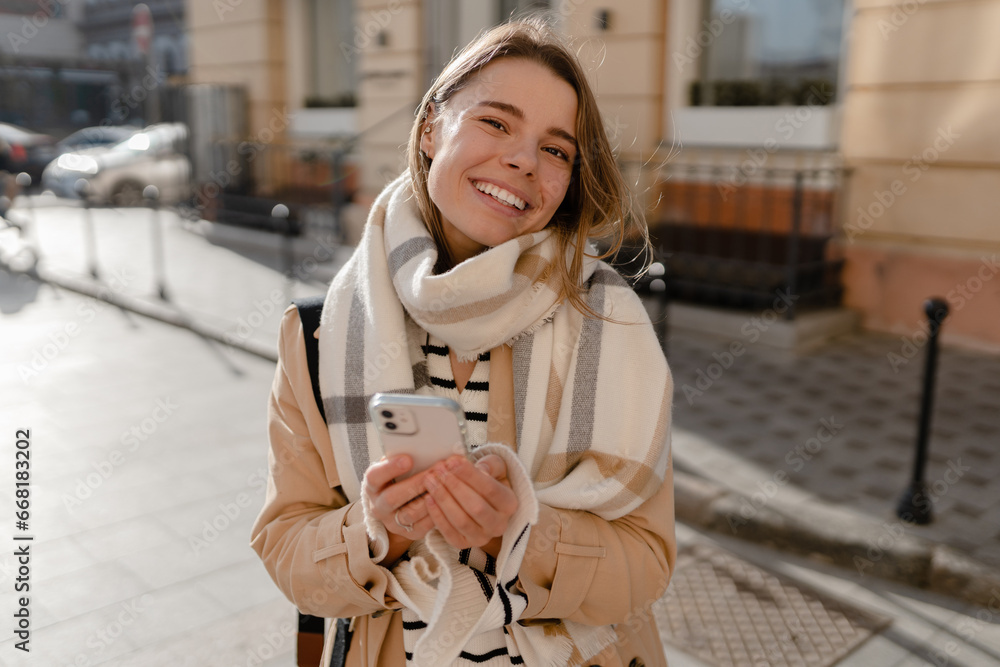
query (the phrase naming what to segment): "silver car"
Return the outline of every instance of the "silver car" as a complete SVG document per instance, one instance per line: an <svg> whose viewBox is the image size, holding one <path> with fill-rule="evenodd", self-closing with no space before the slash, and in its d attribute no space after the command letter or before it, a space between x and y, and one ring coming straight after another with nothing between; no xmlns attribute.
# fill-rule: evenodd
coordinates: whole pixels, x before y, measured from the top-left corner
<svg viewBox="0 0 1000 667"><path fill-rule="evenodd" d="M61 155L46 167L42 175L42 187L62 197L78 197L78 183L82 178L86 183L88 199L96 203L106 203L116 206L138 206L143 204L143 190L148 184L158 187L160 203L171 204L184 201L191 196L191 164L185 154L188 134L187 126L181 123L164 123L150 126L109 147L89 148Z"/></svg>

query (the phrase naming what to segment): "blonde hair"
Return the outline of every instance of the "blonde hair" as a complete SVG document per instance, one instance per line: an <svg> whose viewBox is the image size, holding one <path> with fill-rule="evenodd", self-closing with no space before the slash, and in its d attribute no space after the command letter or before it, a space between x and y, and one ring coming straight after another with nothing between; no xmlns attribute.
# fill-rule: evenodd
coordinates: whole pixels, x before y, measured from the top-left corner
<svg viewBox="0 0 1000 667"><path fill-rule="evenodd" d="M601 317L585 304L581 295L583 267L588 239L610 240L608 249L597 257L602 259L616 254L627 236L638 235L647 250L649 243L644 218L619 168L603 125L597 102L578 59L542 17L535 16L506 23L484 32L451 60L428 90L418 107L408 146L408 165L419 209L439 249L439 268L450 268L453 262L444 234L440 212L431 200L428 191L428 173L431 161L420 149L420 141L432 105L437 119L451 97L467 86L484 67L501 58L520 58L545 66L574 88L578 102L575 132L578 148L570 183L564 199L546 227L554 231L562 258L572 249L571 263L556 262L556 270L562 282L563 295L575 307L586 315Z"/></svg>

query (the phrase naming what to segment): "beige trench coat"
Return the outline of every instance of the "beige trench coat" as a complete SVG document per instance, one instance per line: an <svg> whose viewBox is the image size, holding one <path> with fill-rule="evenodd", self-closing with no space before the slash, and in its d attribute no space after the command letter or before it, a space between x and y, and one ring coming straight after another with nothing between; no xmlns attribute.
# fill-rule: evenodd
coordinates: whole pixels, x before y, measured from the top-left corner
<svg viewBox="0 0 1000 667"><path fill-rule="evenodd" d="M264 506L252 529L251 544L279 588L301 612L325 618L357 617L347 664L353 667L384 667L405 665L399 604L387 594L387 570L371 560L360 503L349 503L341 492L328 429L315 403L297 309L293 305L284 313L279 340L279 358L269 403L268 415L270 476ZM587 512L541 506L539 522L532 530L518 583L529 604L519 623L546 624L551 619L567 619L590 625L616 624L620 640L587 662L602 667L652 667L666 664L651 606L664 594L676 559L672 470L668 474L660 491L631 514L610 522ZM327 632L323 664L329 664L333 632Z"/></svg>

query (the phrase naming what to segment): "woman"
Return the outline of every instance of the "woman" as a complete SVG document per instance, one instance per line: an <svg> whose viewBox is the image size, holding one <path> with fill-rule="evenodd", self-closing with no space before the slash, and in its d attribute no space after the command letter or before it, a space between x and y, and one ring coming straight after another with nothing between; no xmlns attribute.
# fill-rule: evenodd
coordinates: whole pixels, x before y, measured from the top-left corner
<svg viewBox="0 0 1000 667"><path fill-rule="evenodd" d="M575 57L541 21L529 20L499 26L474 41L445 68L419 106L409 145L409 170L385 189L372 207L362 243L330 286L318 332L321 388L327 423L315 407L297 312L289 307L282 324L279 362L269 408L271 478L264 507L253 529L252 544L278 586L301 611L315 616L352 618L347 665L665 665L651 606L665 591L676 555L669 436L672 380L641 302L613 270L595 258L587 239L609 234L620 242L634 218L626 186L614 161L592 92ZM449 395L466 409L471 455L443 460L427 471L394 483L413 464L406 456L383 458L365 405L375 391ZM327 665L333 650L331 632L323 656Z"/></svg>

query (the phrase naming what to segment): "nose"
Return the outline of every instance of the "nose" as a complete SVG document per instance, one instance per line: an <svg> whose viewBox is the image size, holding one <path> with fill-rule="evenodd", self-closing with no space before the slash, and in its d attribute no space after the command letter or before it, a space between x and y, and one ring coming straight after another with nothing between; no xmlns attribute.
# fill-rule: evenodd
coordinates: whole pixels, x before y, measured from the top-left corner
<svg viewBox="0 0 1000 667"><path fill-rule="evenodd" d="M516 170L527 176L533 176L537 170L538 157L536 153L535 146L526 140L514 142L509 146L507 151L502 157L502 162L508 167Z"/></svg>

